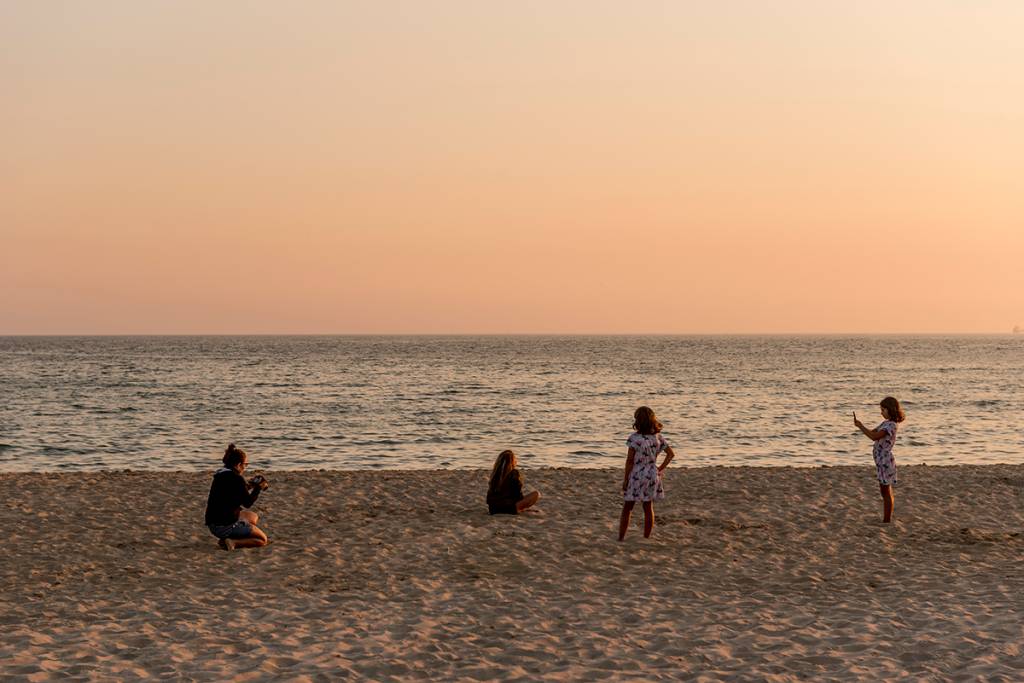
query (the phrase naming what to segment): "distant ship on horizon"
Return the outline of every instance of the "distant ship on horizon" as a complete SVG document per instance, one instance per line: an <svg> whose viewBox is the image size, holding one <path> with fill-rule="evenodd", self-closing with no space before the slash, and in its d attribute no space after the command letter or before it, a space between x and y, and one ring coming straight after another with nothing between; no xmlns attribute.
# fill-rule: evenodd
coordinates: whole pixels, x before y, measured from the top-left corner
<svg viewBox="0 0 1024 683"><path fill-rule="evenodd" d="M1024 329L1022 329L1019 325L1015 325L1013 329L1013 334L1020 334L1024 333Z"/></svg>

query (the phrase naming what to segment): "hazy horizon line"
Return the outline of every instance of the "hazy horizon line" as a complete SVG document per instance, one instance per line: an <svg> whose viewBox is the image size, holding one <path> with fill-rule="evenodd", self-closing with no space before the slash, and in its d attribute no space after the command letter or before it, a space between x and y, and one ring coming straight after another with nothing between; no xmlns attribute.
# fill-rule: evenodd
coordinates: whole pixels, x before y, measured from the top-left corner
<svg viewBox="0 0 1024 683"><path fill-rule="evenodd" d="M956 331L918 332L905 331L897 332L860 331L834 332L804 331L770 332L647 332L637 333L607 332L156 332L75 333L71 332L51 333L10 333L0 332L0 338L94 337L98 338L111 337L795 337L808 336L831 337L928 336L1020 336L1021 332L1011 330L1002 332L978 332Z"/></svg>

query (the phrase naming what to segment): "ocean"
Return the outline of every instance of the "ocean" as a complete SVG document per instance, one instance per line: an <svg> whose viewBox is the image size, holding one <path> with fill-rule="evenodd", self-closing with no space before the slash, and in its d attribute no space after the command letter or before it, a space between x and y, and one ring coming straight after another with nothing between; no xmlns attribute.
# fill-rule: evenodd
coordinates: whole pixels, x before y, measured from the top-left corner
<svg viewBox="0 0 1024 683"><path fill-rule="evenodd" d="M487 468L502 449L515 449L524 467L621 467L635 407L648 404L655 410L678 456L673 466L778 466L871 465L871 443L852 427L852 410L870 427L880 422L877 402L887 394L899 397L907 414L895 450L898 464L1024 463L1024 335L982 336L333 336L0 337L0 471L149 470L212 470L230 441L247 451L254 470Z"/></svg>

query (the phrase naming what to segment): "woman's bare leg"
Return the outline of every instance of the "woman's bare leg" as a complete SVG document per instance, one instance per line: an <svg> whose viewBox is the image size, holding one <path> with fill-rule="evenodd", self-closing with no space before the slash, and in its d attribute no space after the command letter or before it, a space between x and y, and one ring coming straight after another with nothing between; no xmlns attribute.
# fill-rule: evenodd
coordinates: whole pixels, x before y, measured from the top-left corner
<svg viewBox="0 0 1024 683"><path fill-rule="evenodd" d="M238 520L250 523L251 529L250 537L239 539L222 539L220 543L222 547L229 548L254 548L266 546L269 541L267 535L255 525L259 518L257 513L247 510L240 510Z"/></svg>
<svg viewBox="0 0 1024 683"><path fill-rule="evenodd" d="M883 501L883 507L884 523L890 523L894 509L894 496L891 485L880 484L880 490Z"/></svg>
<svg viewBox="0 0 1024 683"><path fill-rule="evenodd" d="M239 548L256 548L266 546L269 541L267 535L262 530L257 527L253 526L251 535L247 538L241 539L233 539L228 547Z"/></svg>
<svg viewBox="0 0 1024 683"><path fill-rule="evenodd" d="M644 501L642 504L644 515L644 538L650 538L654 527L654 518L653 501Z"/></svg>
<svg viewBox="0 0 1024 683"><path fill-rule="evenodd" d="M259 518L258 514L249 510L241 510L239 513L238 520L248 522L249 524L254 525L258 523Z"/></svg>
<svg viewBox="0 0 1024 683"><path fill-rule="evenodd" d="M623 541L629 526L630 519L632 510L635 504L635 501L624 501L622 512L620 518L619 541Z"/></svg>
<svg viewBox="0 0 1024 683"><path fill-rule="evenodd" d="M539 492L534 491L524 496L524 498L516 503L517 512L522 512L536 504L540 498Z"/></svg>

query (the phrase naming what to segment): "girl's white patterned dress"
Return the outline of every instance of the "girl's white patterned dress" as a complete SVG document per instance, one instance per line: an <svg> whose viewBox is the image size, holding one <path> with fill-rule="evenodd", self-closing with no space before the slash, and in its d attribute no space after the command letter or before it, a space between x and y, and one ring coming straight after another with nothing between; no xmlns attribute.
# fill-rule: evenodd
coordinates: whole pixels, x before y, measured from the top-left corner
<svg viewBox="0 0 1024 683"><path fill-rule="evenodd" d="M892 451L896 439L897 425L894 421L885 420L875 429L887 432L887 436L874 442L873 456L876 467L877 478L880 484L887 485L894 485L897 481L897 475L894 457Z"/></svg>
<svg viewBox="0 0 1024 683"><path fill-rule="evenodd" d="M660 434L645 435L634 432L627 440L627 446L634 449L634 464L629 478L624 496L624 501L651 501L663 499L665 494L661 475L657 468L657 455L670 446L665 438Z"/></svg>

